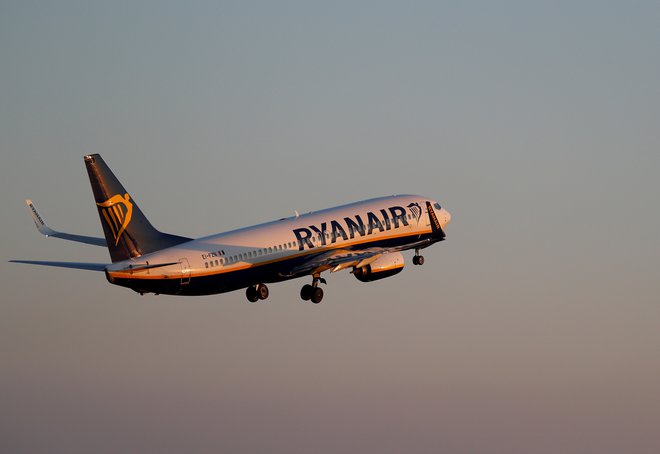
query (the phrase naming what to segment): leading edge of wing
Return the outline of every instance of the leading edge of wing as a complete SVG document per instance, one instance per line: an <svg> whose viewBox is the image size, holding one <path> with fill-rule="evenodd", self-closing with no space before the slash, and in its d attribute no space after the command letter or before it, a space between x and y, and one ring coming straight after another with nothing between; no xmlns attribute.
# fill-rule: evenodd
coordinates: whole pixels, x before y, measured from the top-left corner
<svg viewBox="0 0 660 454"><path fill-rule="evenodd" d="M375 260L388 250L381 248L371 248L363 250L346 250L342 249L330 251L312 257L301 264L290 270L288 275L292 276L320 272L330 269L334 272L350 267L358 267L363 266Z"/></svg>
<svg viewBox="0 0 660 454"><path fill-rule="evenodd" d="M9 262L13 263L17 263L37 265L58 267L78 269L103 272L110 264L100 263L74 262L43 261L20 260L10 260Z"/></svg>
<svg viewBox="0 0 660 454"><path fill-rule="evenodd" d="M43 218L39 213L31 200L27 198L26 204L30 212L30 214L39 232L45 236L59 238L71 241L100 246L107 247L107 241L103 238L91 237L87 236L72 234L56 231L49 227L45 222Z"/></svg>

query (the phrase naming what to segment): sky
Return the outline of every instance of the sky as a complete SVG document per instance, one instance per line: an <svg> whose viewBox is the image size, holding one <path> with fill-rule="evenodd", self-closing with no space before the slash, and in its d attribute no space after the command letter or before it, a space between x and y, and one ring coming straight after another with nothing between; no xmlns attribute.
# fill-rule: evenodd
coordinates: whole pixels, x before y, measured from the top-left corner
<svg viewBox="0 0 660 454"><path fill-rule="evenodd" d="M323 453L656 453L660 451L660 213L657 208L660 191L660 4L652 1L525 1L180 2L6 1L0 2L0 226L0 448L11 453L220 452ZM412 192L436 199L453 214L446 241L426 250L424 267L407 266L399 276L361 284L347 272L329 275L323 304L303 303L298 296L305 279L271 285L268 302L249 305L243 291L204 297L143 296L108 283L100 273L9 264L10 259L110 262L106 249L40 237L23 204L31 197L51 228L100 237L101 230L82 156L99 152L156 227L166 232L195 237L381 195Z"/></svg>

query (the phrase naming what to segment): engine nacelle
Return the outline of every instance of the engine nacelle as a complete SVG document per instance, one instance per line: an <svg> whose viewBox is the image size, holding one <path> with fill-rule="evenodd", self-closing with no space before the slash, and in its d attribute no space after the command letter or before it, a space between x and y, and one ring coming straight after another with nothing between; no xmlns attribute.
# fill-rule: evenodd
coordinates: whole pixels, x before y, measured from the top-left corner
<svg viewBox="0 0 660 454"><path fill-rule="evenodd" d="M363 282L370 282L392 276L401 272L404 267L404 260L403 255L399 252L392 253L388 253L383 255L373 262L360 268L354 268L353 273L357 279Z"/></svg>

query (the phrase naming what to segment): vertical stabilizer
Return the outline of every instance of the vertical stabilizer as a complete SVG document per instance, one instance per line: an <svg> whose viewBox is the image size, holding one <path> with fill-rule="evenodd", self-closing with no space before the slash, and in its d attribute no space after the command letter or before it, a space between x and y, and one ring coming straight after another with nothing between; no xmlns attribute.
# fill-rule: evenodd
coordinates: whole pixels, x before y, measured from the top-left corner
<svg viewBox="0 0 660 454"><path fill-rule="evenodd" d="M112 261L116 262L136 257L189 241L188 238L163 233L154 228L139 208L134 199L128 193L109 168L99 154L92 154L84 157L98 211Z"/></svg>

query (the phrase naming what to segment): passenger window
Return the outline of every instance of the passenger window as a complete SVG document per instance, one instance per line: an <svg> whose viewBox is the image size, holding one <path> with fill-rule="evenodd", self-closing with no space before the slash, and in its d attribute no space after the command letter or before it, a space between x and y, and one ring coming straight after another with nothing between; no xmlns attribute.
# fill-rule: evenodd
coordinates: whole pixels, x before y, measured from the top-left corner
<svg viewBox="0 0 660 454"><path fill-rule="evenodd" d="M217 260L215 260L215 265L218 266L219 266L219 261Z"/></svg>
<svg viewBox="0 0 660 454"><path fill-rule="evenodd" d="M207 262L205 262L205 268L208 268L209 267L209 263Z"/></svg>

